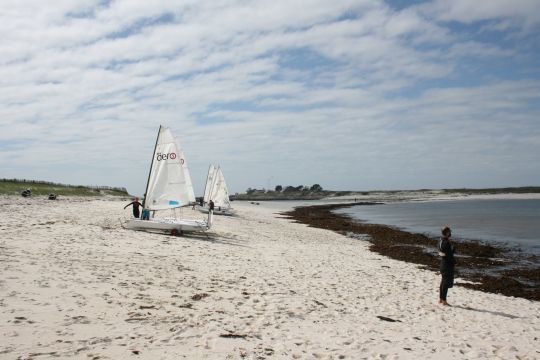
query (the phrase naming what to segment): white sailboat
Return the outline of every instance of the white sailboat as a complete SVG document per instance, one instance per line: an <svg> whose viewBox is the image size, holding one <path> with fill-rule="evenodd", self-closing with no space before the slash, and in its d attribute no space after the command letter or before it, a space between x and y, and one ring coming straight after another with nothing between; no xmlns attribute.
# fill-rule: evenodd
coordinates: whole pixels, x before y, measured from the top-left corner
<svg viewBox="0 0 540 360"><path fill-rule="evenodd" d="M215 177L215 174L216 168L212 163L209 167L205 187L203 198L203 204L207 204L210 198L210 196L212 189Z"/></svg>
<svg viewBox="0 0 540 360"><path fill-rule="evenodd" d="M151 164L143 206L143 212L170 210L191 205L195 203L195 196L187 163L183 152L178 141L173 135L169 128L160 126ZM135 218L128 220L126 224L127 229L149 231L159 231L168 232L173 235L180 234L185 231L206 231L210 229L212 224L212 212L209 212L207 220L168 218L159 218L153 217L146 220Z"/></svg>
<svg viewBox="0 0 540 360"><path fill-rule="evenodd" d="M209 211L208 204L211 199L214 203L214 214L225 215L234 215L235 213L231 206L229 198L229 193L221 167L219 166L210 165L207 178L203 200L204 206L198 208L199 211L207 213Z"/></svg>

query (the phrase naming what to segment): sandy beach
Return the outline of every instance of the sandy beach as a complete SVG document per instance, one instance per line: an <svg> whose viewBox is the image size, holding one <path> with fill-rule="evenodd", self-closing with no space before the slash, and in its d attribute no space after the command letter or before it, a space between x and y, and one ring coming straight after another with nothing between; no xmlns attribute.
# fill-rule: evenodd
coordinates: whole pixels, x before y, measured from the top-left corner
<svg viewBox="0 0 540 360"><path fill-rule="evenodd" d="M439 276L416 265L387 258L368 250L369 242L343 236L331 231L295 223L278 214L291 209L292 203L265 203L233 202L239 217L216 217L213 229L207 235L176 237L124 230L119 220L129 216L129 210L122 209L127 202L109 199L63 198L56 200L0 196L0 335L0 359L36 359L59 358L96 359L395 359L469 359L473 358L540 359L540 302L481 292L457 286L450 290L448 300L453 307L437 305ZM183 215L202 219L205 215L185 210Z"/></svg>

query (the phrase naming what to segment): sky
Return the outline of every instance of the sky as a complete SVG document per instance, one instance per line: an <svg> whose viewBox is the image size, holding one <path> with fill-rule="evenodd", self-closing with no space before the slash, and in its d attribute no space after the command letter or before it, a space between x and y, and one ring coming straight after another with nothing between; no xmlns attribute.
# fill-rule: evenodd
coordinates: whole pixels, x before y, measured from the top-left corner
<svg viewBox="0 0 540 360"><path fill-rule="evenodd" d="M220 164L232 194L250 188L320 184L324 189L355 190L525 186L540 185L540 0L436 0L430 1L334 0L213 1L129 0L57 0L44 6L41 0L2 0L0 10L0 178L25 178L73 184L123 186L132 194L144 193L158 125L169 126L183 147L197 196L202 193L209 163Z"/></svg>

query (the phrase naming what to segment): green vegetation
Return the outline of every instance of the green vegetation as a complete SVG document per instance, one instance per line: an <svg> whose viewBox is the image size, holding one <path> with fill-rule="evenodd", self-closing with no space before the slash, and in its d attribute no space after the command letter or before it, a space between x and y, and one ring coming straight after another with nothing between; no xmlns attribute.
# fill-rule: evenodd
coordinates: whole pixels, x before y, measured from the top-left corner
<svg viewBox="0 0 540 360"><path fill-rule="evenodd" d="M261 200L259 201L268 200L316 200L328 197L349 195L353 192L347 191L332 191L324 190L319 184L315 184L310 187L302 185L296 186L287 186L277 185L274 190L256 189L248 188L245 194L238 194L231 196L231 200Z"/></svg>
<svg viewBox="0 0 540 360"><path fill-rule="evenodd" d="M11 195L20 195L23 190L28 189L32 190L32 196L39 195L48 195L52 193L63 196L102 196L106 195L115 196L130 196L125 188L101 186L81 186L60 184L51 182L19 179L0 179L0 194Z"/></svg>

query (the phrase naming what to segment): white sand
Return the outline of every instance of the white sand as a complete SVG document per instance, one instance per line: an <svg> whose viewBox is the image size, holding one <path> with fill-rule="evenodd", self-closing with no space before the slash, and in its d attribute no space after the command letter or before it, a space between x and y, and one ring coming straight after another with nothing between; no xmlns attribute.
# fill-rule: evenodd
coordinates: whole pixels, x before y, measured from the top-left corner
<svg viewBox="0 0 540 360"><path fill-rule="evenodd" d="M391 202L400 201L446 201L450 200L454 201L461 200L528 200L526 199L536 200L540 199L540 193L511 193L489 194L475 194L457 193L447 194L440 190L433 190L431 191L401 191L391 193L389 192L376 192L363 195L360 193L349 195L330 198L326 199L338 202L365 201Z"/></svg>
<svg viewBox="0 0 540 360"><path fill-rule="evenodd" d="M292 203L268 204L233 203L241 216L237 218L216 217L215 226L209 236L177 238L121 229L118 218L129 214L123 207L126 202L77 199L50 201L34 198L0 197L0 359L59 358L102 359L188 359L327 358L470 359L474 358L527 359L540 358L540 303L453 287L449 294L450 309L437 305L439 276L414 265L388 259L368 251L366 242L294 223L273 214ZM376 316L385 316L399 322L383 321ZM220 336L230 334L241 336L236 338Z"/></svg>

